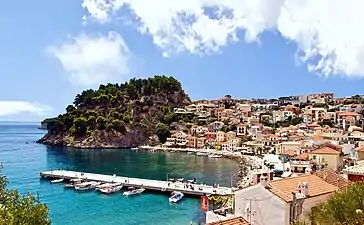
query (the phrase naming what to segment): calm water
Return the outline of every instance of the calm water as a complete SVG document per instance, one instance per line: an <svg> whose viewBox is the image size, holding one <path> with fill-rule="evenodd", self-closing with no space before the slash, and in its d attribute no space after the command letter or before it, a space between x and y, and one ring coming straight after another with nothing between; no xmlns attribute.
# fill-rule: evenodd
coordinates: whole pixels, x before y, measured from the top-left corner
<svg viewBox="0 0 364 225"><path fill-rule="evenodd" d="M37 129L37 125L0 124L0 159L4 166L4 171L10 180L10 188L17 188L23 193L30 192L39 193L41 200L49 205L53 224L60 225L76 224L83 225L101 224L106 225L110 224L137 225L143 224L154 225L184 225L189 225L192 220L195 224L204 221L204 213L199 209L200 199L186 198L178 204L169 204L167 195L148 193L144 193L139 196L125 197L120 194L108 195L107 196L94 192L77 193L73 190L65 190L61 184L53 184L39 179L39 173L46 170L63 169L108 174L114 174L133 177L159 179L166 179L166 173L182 176L188 179L195 177L200 181L210 184L216 182L226 186L230 185L231 171L236 171L237 167L232 161L225 159L211 159L204 157L179 153L153 153L141 151L119 150L89 150L67 149L49 147L35 143L45 132Z"/></svg>

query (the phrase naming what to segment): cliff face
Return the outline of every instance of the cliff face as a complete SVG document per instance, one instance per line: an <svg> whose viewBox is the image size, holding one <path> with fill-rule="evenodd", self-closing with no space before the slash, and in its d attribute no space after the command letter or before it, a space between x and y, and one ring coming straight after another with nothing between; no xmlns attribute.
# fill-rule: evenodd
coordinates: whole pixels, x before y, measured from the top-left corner
<svg viewBox="0 0 364 225"><path fill-rule="evenodd" d="M98 90L87 90L76 96L74 103L66 108L66 113L59 115L58 117L46 119L43 123L47 125L48 133L37 142L50 145L64 146L82 148L128 148L146 144L150 141L150 137L158 134L162 138L168 134L168 126L173 109L177 107L183 107L191 102L181 87L180 83L172 77L157 76L147 79L133 79L124 84L116 85L115 84L101 85Z"/></svg>

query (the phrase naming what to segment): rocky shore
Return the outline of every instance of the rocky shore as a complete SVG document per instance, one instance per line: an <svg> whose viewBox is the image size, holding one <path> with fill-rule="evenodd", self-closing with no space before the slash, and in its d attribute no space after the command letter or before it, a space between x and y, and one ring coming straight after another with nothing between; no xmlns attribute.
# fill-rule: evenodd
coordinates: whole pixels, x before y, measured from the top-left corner
<svg viewBox="0 0 364 225"><path fill-rule="evenodd" d="M66 133L56 134L50 134L50 132L36 142L39 143L54 146L70 147L74 148L91 149L105 148L110 149L121 149L137 147L139 145L143 145L148 141L148 137L141 131L135 130L136 131L125 133L127 134L121 134L115 131L105 132L107 131L94 131L90 136L81 138L76 138Z"/></svg>

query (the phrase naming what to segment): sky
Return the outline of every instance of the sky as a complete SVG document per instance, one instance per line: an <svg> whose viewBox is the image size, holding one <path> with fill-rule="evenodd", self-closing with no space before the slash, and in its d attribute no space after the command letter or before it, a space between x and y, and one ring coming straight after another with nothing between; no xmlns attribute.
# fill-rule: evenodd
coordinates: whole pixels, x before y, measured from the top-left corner
<svg viewBox="0 0 364 225"><path fill-rule="evenodd" d="M0 90L0 121L37 121L63 113L66 106L72 103L75 95L85 89L96 88L102 83L124 82L133 77L144 78L159 74L173 76L181 82L184 89L192 99L216 99L228 93L236 98L269 98L329 91L340 97L363 93L364 79L364 13L364 1L360 0L159 0L5 0L0 2L0 76L2 84Z"/></svg>

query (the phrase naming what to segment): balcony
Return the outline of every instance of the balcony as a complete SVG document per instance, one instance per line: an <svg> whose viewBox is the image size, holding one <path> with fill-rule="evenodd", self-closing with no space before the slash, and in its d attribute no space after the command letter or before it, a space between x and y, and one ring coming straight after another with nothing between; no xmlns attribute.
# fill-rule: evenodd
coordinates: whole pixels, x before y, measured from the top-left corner
<svg viewBox="0 0 364 225"><path fill-rule="evenodd" d="M291 166L303 166L305 167L310 165L310 161L303 161L295 160L291 160L290 163Z"/></svg>

